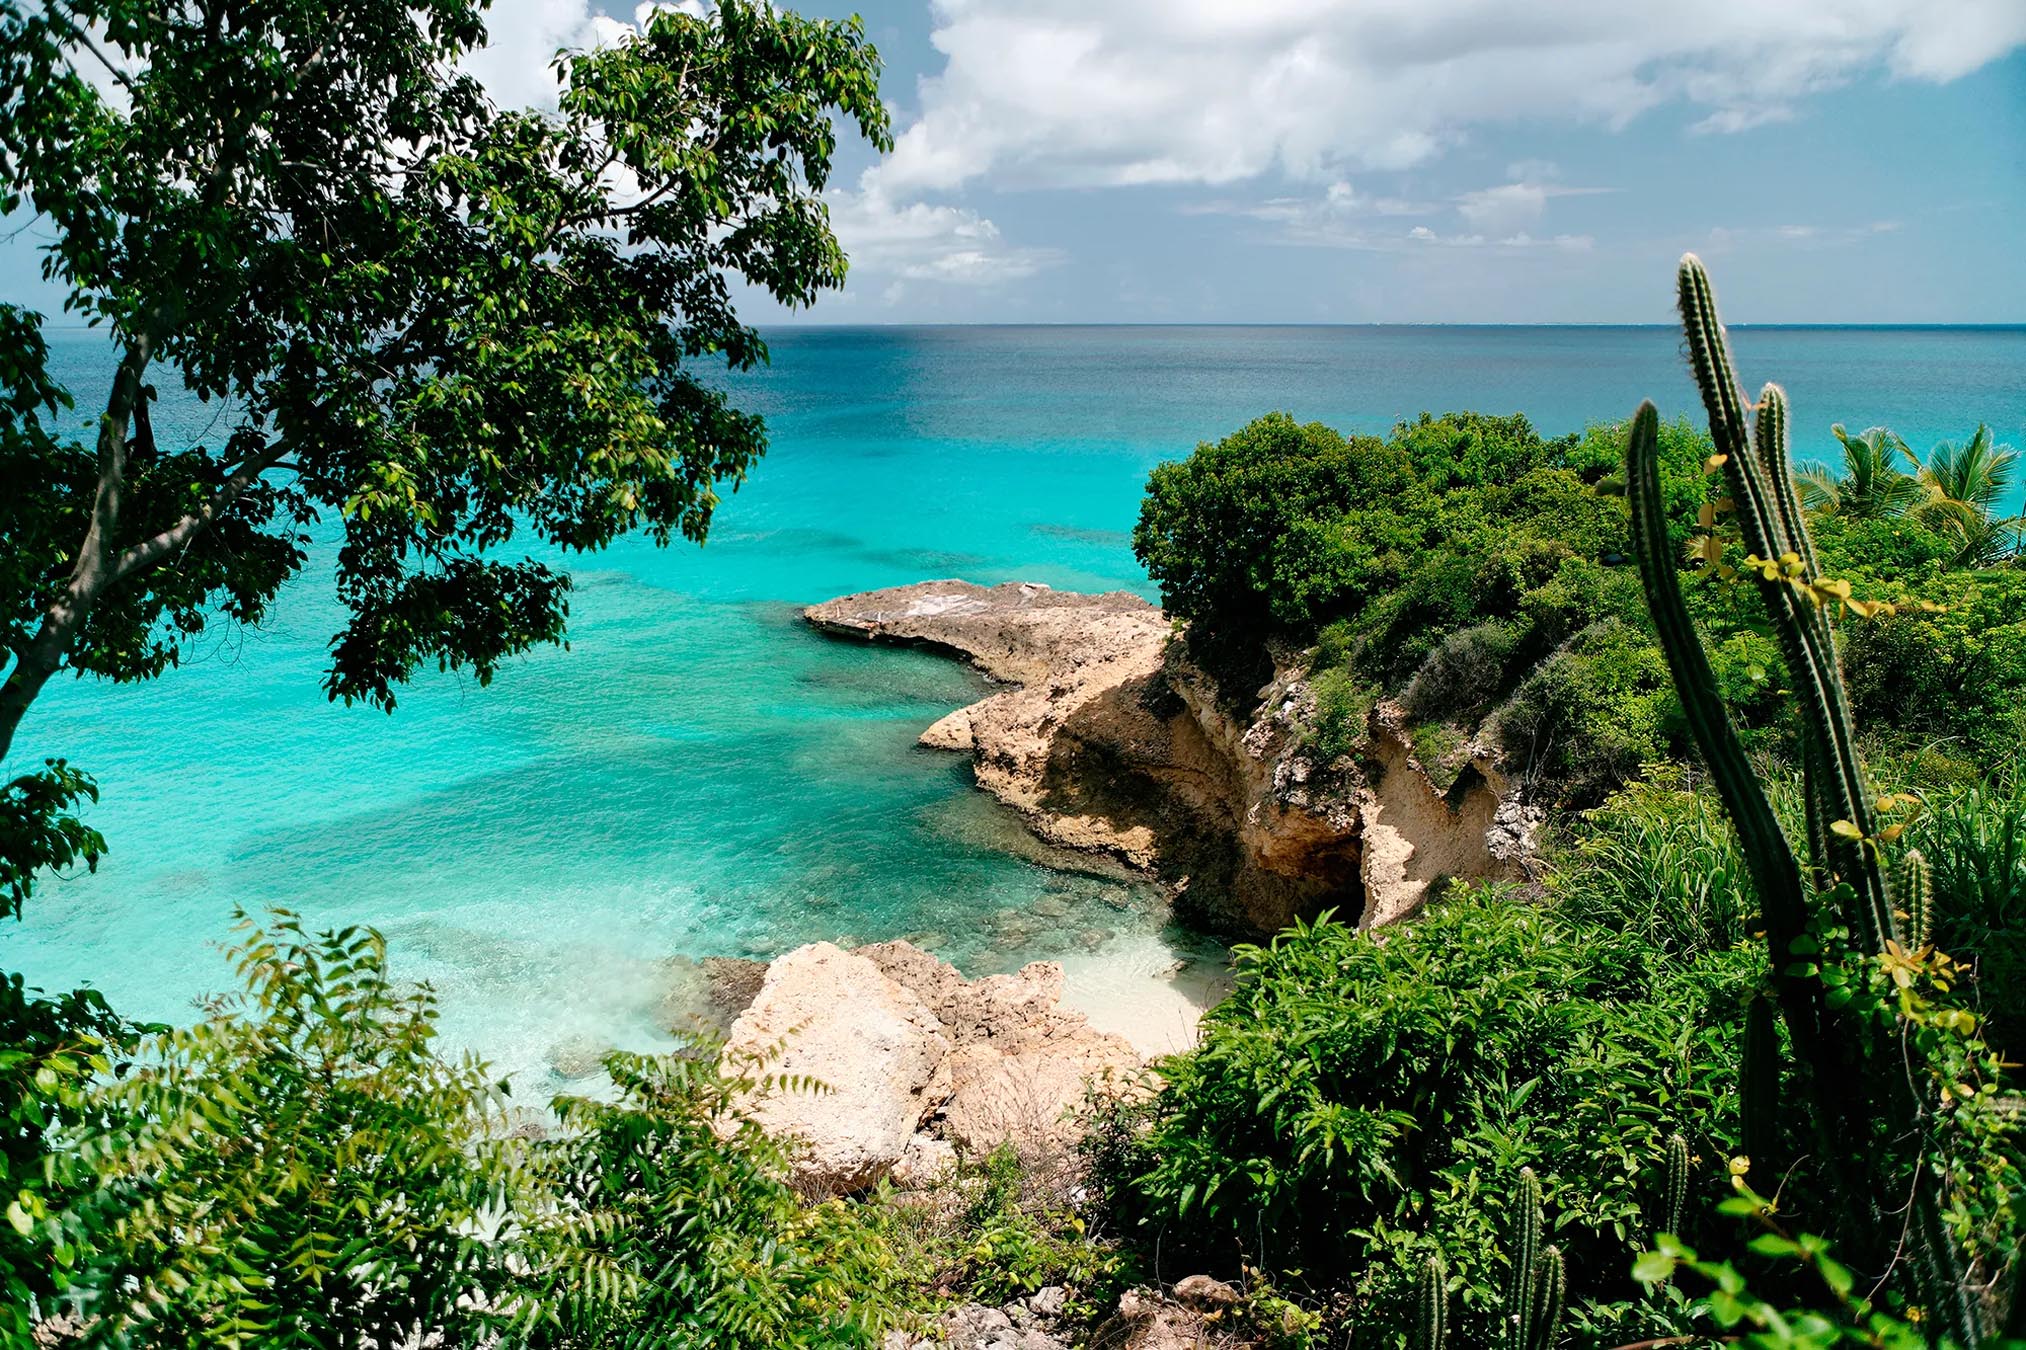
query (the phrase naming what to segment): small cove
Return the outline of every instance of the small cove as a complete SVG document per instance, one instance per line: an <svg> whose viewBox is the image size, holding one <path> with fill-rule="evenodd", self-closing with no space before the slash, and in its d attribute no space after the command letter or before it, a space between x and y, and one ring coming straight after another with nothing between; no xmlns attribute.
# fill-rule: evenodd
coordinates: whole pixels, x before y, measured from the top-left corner
<svg viewBox="0 0 2026 1350"><path fill-rule="evenodd" d="M291 588L261 631L207 634L189 665L146 687L58 685L25 723L9 771L59 753L97 774L105 797L91 818L113 845L99 874L49 881L1 936L6 966L51 989L92 981L135 1016L178 1017L230 975L217 950L234 908L295 907L314 923L372 922L388 934L398 973L436 985L448 1033L543 1095L552 1048L576 1039L659 1045L676 961L767 954L807 941L919 937L973 974L1054 956L1070 965L1072 997L1123 1008L1177 959L1197 978L1209 953L1170 924L1152 888L1051 854L971 785L964 761L915 746L921 728L985 691L977 675L935 654L833 641L800 624L800 604L941 575L1147 592L1128 539L1149 467L1273 407L1371 432L1427 406L1527 411L1549 433L1621 414L1648 393L1674 413L1690 405L1672 329L867 329L778 333L773 370L735 381L741 397L769 417L775 449L721 513L707 549L629 544L574 563L573 647L513 663L490 688L430 672L390 716L326 704L317 683L338 615L317 566ZM1752 330L1737 335L1747 379L1783 378L1795 399L1802 454L1825 453L1830 421L1890 423L1919 449L1989 419L2001 440L2026 441L2026 332ZM55 356L88 408L104 352L91 335L56 335ZM163 435L205 436L214 412L164 391Z"/></svg>

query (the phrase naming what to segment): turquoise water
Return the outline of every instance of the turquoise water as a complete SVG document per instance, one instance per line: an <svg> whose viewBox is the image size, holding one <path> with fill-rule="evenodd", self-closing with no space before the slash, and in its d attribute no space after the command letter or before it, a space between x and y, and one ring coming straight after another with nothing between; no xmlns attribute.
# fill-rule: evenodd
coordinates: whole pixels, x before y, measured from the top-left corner
<svg viewBox="0 0 2026 1350"><path fill-rule="evenodd" d="M1270 408L1372 432L1425 408L1522 409L1548 432L1627 414L1642 395L1684 412L1694 399L1669 329L937 328L785 331L773 334L774 367L736 383L771 425L774 450L721 513L707 548L626 546L578 561L571 652L542 652L505 670L491 688L431 673L387 715L327 705L318 690L335 609L312 569L259 632L218 630L188 666L147 687L58 686L25 723L8 770L60 753L98 774L105 798L91 816L114 847L98 874L50 881L0 937L0 963L50 988L90 981L135 1015L174 1017L227 976L216 949L235 906L291 905L317 921L369 921L387 932L401 973L437 984L451 1035L514 1070L535 1069L569 1036L654 1044L675 957L769 953L806 940L917 936L976 971L1162 931L1160 898L1116 876L1058 872L1006 814L970 787L964 761L914 747L920 728L986 688L966 669L930 655L825 640L799 624L796 607L849 591L945 576L1147 591L1126 539L1149 467ZM1891 424L1919 448L1984 421L2026 446L2026 330L1748 330L1735 334L1748 381L1778 375L1792 394L1803 453L1827 453L1831 421ZM55 355L88 405L107 362L95 338L59 336ZM158 418L165 434L204 435L212 412L171 396Z"/></svg>

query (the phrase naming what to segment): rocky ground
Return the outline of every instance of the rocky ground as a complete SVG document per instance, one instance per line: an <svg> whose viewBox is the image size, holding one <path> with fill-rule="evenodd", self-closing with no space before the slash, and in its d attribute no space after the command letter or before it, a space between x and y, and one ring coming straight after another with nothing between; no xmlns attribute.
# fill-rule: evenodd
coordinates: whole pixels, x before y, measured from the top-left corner
<svg viewBox="0 0 2026 1350"><path fill-rule="evenodd" d="M1241 1300L1239 1292L1228 1284L1201 1275L1185 1278L1169 1290L1139 1289L1125 1293L1114 1313L1080 1338L1063 1325L1065 1291L1058 1287L1044 1288L1025 1300L997 1307L969 1303L947 1313L933 1333L926 1336L890 1335L884 1350L1202 1350L1220 1350L1257 1344L1256 1338L1231 1325Z"/></svg>
<svg viewBox="0 0 2026 1350"><path fill-rule="evenodd" d="M1450 878L1517 877L1525 870L1530 822L1490 755L1473 755L1447 791L1439 790L1418 761L1397 711L1382 703L1369 726L1369 753L1326 766L1307 756L1305 728L1312 700L1297 672L1286 672L1257 693L1253 712L1240 719L1158 609L1128 592L1086 595L1020 582L987 588L960 581L936 581L843 597L806 610L808 622L837 636L925 645L966 658L1006 688L935 723L921 736L922 744L971 754L980 786L1023 814L1037 833L1060 846L1112 853L1169 884L1181 911L1205 926L1248 937L1266 935L1329 907L1374 926L1409 914Z"/></svg>
<svg viewBox="0 0 2026 1350"><path fill-rule="evenodd" d="M903 941L845 951L827 942L804 946L769 963L750 1003L732 1023L723 1051L726 1068L818 1082L822 1092L784 1086L753 1094L745 1110L772 1134L802 1141L795 1163L797 1184L812 1194L845 1194L866 1189L887 1176L904 1185L927 1182L959 1154L980 1158L1005 1143L1025 1155L1067 1151L1074 1141L1073 1113L1091 1082L1126 1078L1140 1067L1140 1057L1122 1037L1098 1031L1080 1014L1061 1008L1063 968L1052 962L1030 964L1017 973L966 980L955 967Z"/></svg>

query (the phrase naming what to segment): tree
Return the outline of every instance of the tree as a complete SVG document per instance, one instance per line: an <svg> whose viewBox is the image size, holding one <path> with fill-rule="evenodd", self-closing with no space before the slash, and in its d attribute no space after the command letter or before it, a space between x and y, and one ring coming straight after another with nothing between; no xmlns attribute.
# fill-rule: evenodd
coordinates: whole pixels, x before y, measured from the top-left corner
<svg viewBox="0 0 2026 1350"><path fill-rule="evenodd" d="M0 691L0 757L39 693L59 671L125 681L159 676L214 619L259 623L280 586L304 567L312 523L336 521L336 589L347 613L324 680L330 697L392 709L398 687L426 660L488 680L503 659L564 636L569 577L507 550L525 533L563 550L595 550L630 531L702 541L724 485L736 486L765 447L764 428L700 376L707 358L750 368L767 350L731 303L734 276L795 305L842 283L846 264L821 198L842 122L884 149L890 132L860 23L807 20L757 0L722 0L705 19L659 8L643 33L559 61L559 111L502 111L455 63L484 40L481 0L54 0L0 10L0 205L36 211L55 232L43 270L69 290L65 306L108 332L118 360L89 446L58 428L74 394L49 377L37 314L0 310L0 538L0 636L9 669ZM96 855L98 841L65 815L92 784L55 764L0 795L0 879L25 881L39 865ZM163 377L226 409L216 444L158 444L149 413Z"/></svg>
<svg viewBox="0 0 2026 1350"><path fill-rule="evenodd" d="M1924 495L1920 480L1910 470L1919 469L1918 461L1902 439L1885 427L1873 427L1853 436L1840 424L1831 427L1842 447L1842 470L1840 475L1827 466L1811 465L1796 476L1803 500L1810 511L1852 519L1888 519L1904 516L1920 503Z"/></svg>
<svg viewBox="0 0 2026 1350"><path fill-rule="evenodd" d="M1961 445L1945 441L1934 448L1918 476L1930 495L1920 509L1921 516L1956 545L1955 566L1980 567L2004 561L2018 552L2022 518L1999 518L1996 513L2015 476L2019 453L2008 446L1994 444L1989 427L1981 423L1972 437Z"/></svg>

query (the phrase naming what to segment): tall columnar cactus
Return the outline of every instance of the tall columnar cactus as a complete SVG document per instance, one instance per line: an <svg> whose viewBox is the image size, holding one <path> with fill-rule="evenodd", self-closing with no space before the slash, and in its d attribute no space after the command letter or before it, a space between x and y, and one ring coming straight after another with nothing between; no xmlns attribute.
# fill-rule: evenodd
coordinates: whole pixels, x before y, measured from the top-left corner
<svg viewBox="0 0 2026 1350"><path fill-rule="evenodd" d="M1513 1218L1510 1255L1511 1263L1504 1305L1507 1350L1548 1350L1553 1345L1566 1300L1566 1268L1560 1249L1551 1245L1544 1249L1539 1246L1544 1223L1541 1190L1537 1175L1529 1168L1522 1168Z"/></svg>
<svg viewBox="0 0 2026 1350"><path fill-rule="evenodd" d="M1410 1340L1411 1350L1445 1350L1448 1298L1445 1269L1439 1259L1431 1256L1426 1262L1417 1281L1416 1300L1416 1317Z"/></svg>
<svg viewBox="0 0 2026 1350"><path fill-rule="evenodd" d="M1975 1347L1983 1329L1930 1184L1922 1184L1912 1158L1897 1159L1916 1178L1910 1211L1896 1212L1907 1198L1882 1195L1878 1150L1904 1149L1920 1138L1923 1109L1902 1056L1870 1043L1870 1031L1830 1008L1809 964L1812 927L1844 926L1864 953L1878 955L1901 936L1877 847L1878 817L1859 757L1830 618L1831 606L1849 601L1847 586L1822 577L1793 484L1787 443L1789 411L1783 390L1769 383L1753 408L1743 399L1708 277L1699 259L1683 258L1677 278L1686 349L1709 417L1710 432L1754 576L1789 670L1799 708L1808 852L1803 869L1744 753L1681 595L1659 484L1657 412L1649 401L1634 418L1627 449L1627 489L1636 554L1653 620L1690 728L1738 834L1758 897L1770 950L1775 993L1793 1045L1800 1088L1843 1215L1837 1235L1842 1249L1871 1271L1884 1271L1910 1225L1922 1298L1937 1330Z"/></svg>
<svg viewBox="0 0 2026 1350"><path fill-rule="evenodd" d="M1774 1009L1770 1000L1754 996L1747 1005L1740 1080L1741 1144L1753 1168L1752 1177L1756 1183L1779 1169L1778 1124L1781 1101L1782 1062Z"/></svg>
<svg viewBox="0 0 2026 1350"><path fill-rule="evenodd" d="M1668 1139L1666 1150L1665 1198L1664 1223L1658 1231L1670 1234L1680 1235L1685 1214L1689 1180L1690 1156L1687 1142L1680 1134L1674 1134Z"/></svg>
<svg viewBox="0 0 2026 1350"><path fill-rule="evenodd" d="M1909 850L1902 858L1894 874L1894 889L1906 920L1905 931L1909 946L1915 950L1928 946L1932 940L1933 914L1933 887L1931 870L1923 854L1916 850Z"/></svg>

